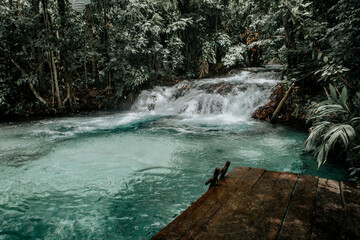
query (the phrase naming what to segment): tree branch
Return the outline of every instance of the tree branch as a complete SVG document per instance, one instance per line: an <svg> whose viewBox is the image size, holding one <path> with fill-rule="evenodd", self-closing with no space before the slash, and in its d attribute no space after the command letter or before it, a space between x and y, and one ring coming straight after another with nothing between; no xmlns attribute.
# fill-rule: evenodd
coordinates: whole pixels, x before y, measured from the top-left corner
<svg viewBox="0 0 360 240"><path fill-rule="evenodd" d="M32 83L29 82L29 86L31 90L37 99L41 102L46 105L48 105L48 104L37 92L34 87Z"/></svg>

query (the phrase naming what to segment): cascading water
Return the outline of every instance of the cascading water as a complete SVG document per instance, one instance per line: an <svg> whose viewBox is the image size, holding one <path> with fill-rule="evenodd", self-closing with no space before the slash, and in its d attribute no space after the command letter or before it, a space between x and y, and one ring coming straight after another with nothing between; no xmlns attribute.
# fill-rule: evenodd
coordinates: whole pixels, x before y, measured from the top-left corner
<svg viewBox="0 0 360 240"><path fill-rule="evenodd" d="M334 179L346 179L346 172L330 165L316 171L316 163L308 153L304 152L302 144L307 135L302 130L260 122L250 118L250 114L259 106L267 102L272 88L279 82L277 73L256 73L244 72L227 78L185 81L173 87L157 87L150 91L142 91L130 112L114 113L100 113L87 116L5 124L0 125L0 239L148 239L172 220L207 190L204 182L212 173L214 167L221 166L227 159L232 162L231 168L235 166L246 166L316 175Z"/></svg>
<svg viewBox="0 0 360 240"><path fill-rule="evenodd" d="M265 104L268 100L270 96L272 88L278 83L279 76L274 73L257 73L243 72L239 75L236 75L231 77L190 81L184 81L172 87L157 87L150 91L143 91L138 98L137 102L133 105L132 110L138 112L153 111L153 114L181 115L182 116L193 117L197 115L212 116L231 116L240 120L248 120L251 114L258 107Z"/></svg>

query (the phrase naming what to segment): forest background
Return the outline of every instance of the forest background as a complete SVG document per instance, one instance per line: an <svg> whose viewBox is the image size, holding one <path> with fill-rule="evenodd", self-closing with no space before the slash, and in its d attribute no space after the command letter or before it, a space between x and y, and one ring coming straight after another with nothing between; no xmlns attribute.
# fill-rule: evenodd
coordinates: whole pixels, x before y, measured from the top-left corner
<svg viewBox="0 0 360 240"><path fill-rule="evenodd" d="M229 72L233 69L274 63L288 65L283 75L284 80L279 92L279 96L294 83L296 87L278 120L294 119L312 126L306 147L313 150L320 166L329 158L346 162L355 179L360 171L360 137L359 133L360 109L359 73L360 53L360 0L254 0L250 1L224 0L92 0L81 13L75 12L69 0L1 0L0 5L0 118L4 120L15 117L59 115L94 109L124 109L127 102L131 102L140 90L157 85L172 84L181 79L201 78ZM271 114L278 103L274 98L269 108Z"/></svg>

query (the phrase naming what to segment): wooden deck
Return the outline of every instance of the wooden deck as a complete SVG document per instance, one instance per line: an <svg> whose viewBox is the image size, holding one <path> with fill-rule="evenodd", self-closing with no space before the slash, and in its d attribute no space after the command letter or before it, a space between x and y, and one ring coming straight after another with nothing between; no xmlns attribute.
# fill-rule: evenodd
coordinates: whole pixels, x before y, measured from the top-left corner
<svg viewBox="0 0 360 240"><path fill-rule="evenodd" d="M360 239L360 189L348 185L347 183L310 176L290 173L267 171L263 169L245 168L237 168L233 170L214 187L209 190L184 212L151 239L257 239L347 239Z"/></svg>

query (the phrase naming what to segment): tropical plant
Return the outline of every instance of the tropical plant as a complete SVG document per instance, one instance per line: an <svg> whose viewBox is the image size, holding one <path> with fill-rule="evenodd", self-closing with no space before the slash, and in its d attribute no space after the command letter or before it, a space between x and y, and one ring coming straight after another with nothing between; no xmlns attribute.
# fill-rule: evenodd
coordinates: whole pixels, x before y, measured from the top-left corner
<svg viewBox="0 0 360 240"><path fill-rule="evenodd" d="M306 141L306 149L310 150L312 146L316 147L315 155L318 163L318 168L327 161L330 153L336 151L339 156L346 159L351 165L358 165L359 149L360 144L359 139L360 129L359 127L360 117L356 117L350 110L347 104L348 96L348 92L346 87L344 87L341 94L337 93L336 88L330 84L329 86L330 90L330 95L328 100L321 103L310 112L312 116L309 120L313 122L309 135Z"/></svg>
<svg viewBox="0 0 360 240"><path fill-rule="evenodd" d="M287 79L296 78L302 95L306 97L310 93L317 96L323 85L329 83L339 86L346 86L350 93L348 107L354 109L353 98L355 90L359 87L359 43L360 2L356 0L322 1L306 0L276 0L272 1L260 0L249 1L227 0L178 0L174 1L158 0L87 0L86 11L79 13L72 9L71 0L25 0L21 1L3 0L0 4L0 94L0 115L23 115L50 112L68 112L78 110L80 105L95 101L97 107L104 106L101 101L109 101L108 107L116 107L118 101L146 87L174 78L197 78L243 66L256 66L270 62L288 64ZM92 96L96 100L88 101Z"/></svg>

